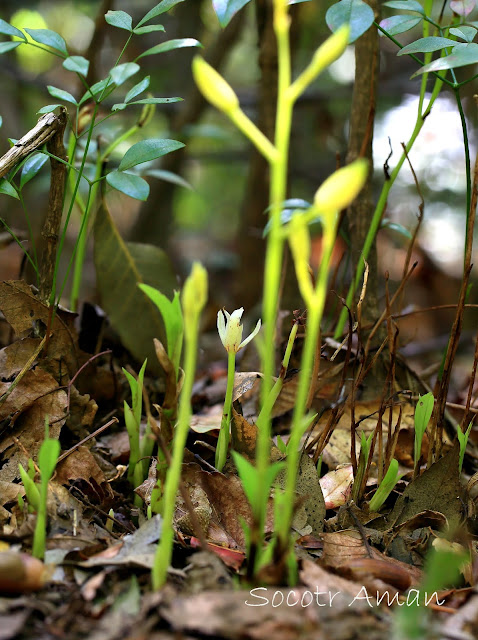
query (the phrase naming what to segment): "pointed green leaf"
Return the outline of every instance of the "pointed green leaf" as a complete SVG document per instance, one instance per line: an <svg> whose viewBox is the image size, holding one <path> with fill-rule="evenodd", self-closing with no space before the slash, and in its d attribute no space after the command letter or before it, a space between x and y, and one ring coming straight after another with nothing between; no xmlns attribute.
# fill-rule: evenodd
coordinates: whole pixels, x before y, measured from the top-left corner
<svg viewBox="0 0 478 640"><path fill-rule="evenodd" d="M257 470L246 458L234 451L232 451L232 455L246 496L251 506L255 507L257 492Z"/></svg>
<svg viewBox="0 0 478 640"><path fill-rule="evenodd" d="M130 77L139 71L140 67L137 63L125 63L115 67L110 70L110 75L114 83L118 86L122 84Z"/></svg>
<svg viewBox="0 0 478 640"><path fill-rule="evenodd" d="M134 144L125 154L119 165L119 170L122 171L129 169L139 164L153 160L185 146L184 144L178 141L166 139L147 139Z"/></svg>
<svg viewBox="0 0 478 640"><path fill-rule="evenodd" d="M178 97L163 98L155 97L149 97L151 98L146 98L135 101L130 102L130 104L166 104L175 103L183 100L182 98Z"/></svg>
<svg viewBox="0 0 478 640"><path fill-rule="evenodd" d="M37 174L48 159L48 155L41 153L34 153L28 157L26 161L23 166L21 175L20 184L20 189L32 179Z"/></svg>
<svg viewBox="0 0 478 640"><path fill-rule="evenodd" d="M455 46L452 53L447 56L434 61L418 70L412 77L428 72L444 70L466 66L478 63L478 43L471 43L469 44L462 44Z"/></svg>
<svg viewBox="0 0 478 640"><path fill-rule="evenodd" d="M165 30L164 26L159 24L155 24L151 25L148 25L140 27L136 27L133 31L136 35L140 35L142 34L161 31L162 32L166 31Z"/></svg>
<svg viewBox="0 0 478 640"><path fill-rule="evenodd" d="M473 41L476 35L477 31L475 27L469 26L462 26L454 28L451 28L449 32L454 35L464 40L469 43Z"/></svg>
<svg viewBox="0 0 478 640"><path fill-rule="evenodd" d="M350 28L349 43L353 42L369 29L374 20L374 13L371 7L361 0L343 0L331 6L326 13L326 21L331 31L335 32L344 24L349 24Z"/></svg>
<svg viewBox="0 0 478 640"><path fill-rule="evenodd" d="M150 83L150 76L147 76L129 90L124 99L125 104L144 91L149 87Z"/></svg>
<svg viewBox="0 0 478 640"><path fill-rule="evenodd" d="M157 169L151 169L146 172L146 175L161 179L176 185L186 188L190 190L194 190L191 184L178 175L169 171Z"/></svg>
<svg viewBox="0 0 478 640"><path fill-rule="evenodd" d="M0 19L0 33L6 35L13 36L21 38L25 43L27 40L24 33L18 29L2 19Z"/></svg>
<svg viewBox="0 0 478 640"><path fill-rule="evenodd" d="M397 35L406 32L410 30L420 23L422 19L421 17L412 17L408 15L396 15L381 21L380 26L390 35ZM381 31L379 35L383 35Z"/></svg>
<svg viewBox="0 0 478 640"><path fill-rule="evenodd" d="M1 42L0 45L0 54L2 54L14 49L24 43L20 42L16 41L17 42Z"/></svg>
<svg viewBox="0 0 478 640"><path fill-rule="evenodd" d="M112 26L129 31L132 31L132 18L129 14L124 11L119 11L109 10L105 15L105 21Z"/></svg>
<svg viewBox="0 0 478 640"><path fill-rule="evenodd" d="M42 485L50 480L55 469L60 451L60 445L59 441L51 438L46 438L42 444L38 456L38 465L40 469Z"/></svg>
<svg viewBox="0 0 478 640"><path fill-rule="evenodd" d="M213 0L213 6L220 23L221 27L225 27L236 13L250 1L248 0Z"/></svg>
<svg viewBox="0 0 478 640"><path fill-rule="evenodd" d="M50 85L48 85L47 88L48 91L51 96L72 104L78 107L78 104L74 97L68 92Z"/></svg>
<svg viewBox="0 0 478 640"><path fill-rule="evenodd" d="M108 184L117 190L135 199L146 201L149 195L149 185L144 179L137 175L120 171L112 171L105 177Z"/></svg>
<svg viewBox="0 0 478 640"><path fill-rule="evenodd" d="M171 40L155 46L147 50L138 56L136 60L146 56L157 54L170 51L175 49L187 47L201 47L200 42L195 39L191 38L186 38L182 39L177 39Z"/></svg>
<svg viewBox="0 0 478 640"><path fill-rule="evenodd" d="M19 199L19 196L17 192L13 186L4 178L0 180L0 194L4 194L14 198Z"/></svg>
<svg viewBox="0 0 478 640"><path fill-rule="evenodd" d="M25 32L29 34L32 39L36 42L46 45L68 56L68 52L66 46L65 40L57 33L51 30L47 29L29 29L25 28Z"/></svg>
<svg viewBox="0 0 478 640"><path fill-rule="evenodd" d="M109 75L108 77L96 83L88 90L85 93L80 100L78 104L81 105L85 102L92 99L93 96L97 100L101 95L103 100L116 86L114 82Z"/></svg>
<svg viewBox="0 0 478 640"><path fill-rule="evenodd" d="M66 69L73 72L77 73L86 77L87 76L90 62L82 56L70 56L65 59L62 66Z"/></svg>
<svg viewBox="0 0 478 640"><path fill-rule="evenodd" d="M37 111L37 114L42 114L49 113L53 111L57 108L61 106L63 106L59 104L55 104L51 105L47 105L41 108Z"/></svg>
<svg viewBox="0 0 478 640"><path fill-rule="evenodd" d="M425 16L425 12L422 6L418 1L414 0L391 0L391 1L383 3L384 6L397 9L406 10L419 13Z"/></svg>
<svg viewBox="0 0 478 640"><path fill-rule="evenodd" d="M414 53L438 51L446 47L453 47L457 45L456 41L442 37L424 37L426 38L421 38L407 45L397 52L398 56Z"/></svg>
<svg viewBox="0 0 478 640"><path fill-rule="evenodd" d="M179 3L184 0L163 0L154 7L141 19L136 28L139 27L145 23L161 14L166 12Z"/></svg>

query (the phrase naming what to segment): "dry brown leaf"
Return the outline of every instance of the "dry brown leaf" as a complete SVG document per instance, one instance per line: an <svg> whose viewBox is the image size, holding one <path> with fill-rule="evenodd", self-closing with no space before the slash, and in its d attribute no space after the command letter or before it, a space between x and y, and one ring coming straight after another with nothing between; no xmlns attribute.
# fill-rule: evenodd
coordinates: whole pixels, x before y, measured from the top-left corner
<svg viewBox="0 0 478 640"><path fill-rule="evenodd" d="M112 491L110 486L107 482L103 472L98 465L89 449L85 446L80 446L62 461L58 465L55 480L59 483L67 486L71 483L78 487L86 494L92 502L102 503L113 496Z"/></svg>
<svg viewBox="0 0 478 640"><path fill-rule="evenodd" d="M350 495L353 482L353 470L352 465L344 465L328 473L320 479L320 484L325 502L326 509L332 509L346 504Z"/></svg>
<svg viewBox="0 0 478 640"><path fill-rule="evenodd" d="M41 338L23 338L12 343L0 350L0 374L2 379L8 380L19 373L36 351L41 341Z"/></svg>

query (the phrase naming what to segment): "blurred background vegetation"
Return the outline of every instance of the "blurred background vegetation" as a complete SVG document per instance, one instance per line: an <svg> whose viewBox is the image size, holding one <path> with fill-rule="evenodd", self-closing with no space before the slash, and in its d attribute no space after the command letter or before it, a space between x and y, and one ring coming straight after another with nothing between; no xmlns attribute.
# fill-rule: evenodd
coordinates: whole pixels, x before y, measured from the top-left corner
<svg viewBox="0 0 478 640"><path fill-rule="evenodd" d="M186 147L152 164L151 168L171 172L179 177L172 181L150 176L151 195L144 204L115 192L108 194L110 208L123 237L139 242L154 243L167 251L180 278L188 271L192 260L201 259L211 274L211 322L219 306L251 308L260 302L268 185L265 164L227 120L206 105L192 83L191 60L198 50L186 48L142 59L142 76L151 75L150 91L157 96L181 96L185 101L159 106L143 137L168 137L186 142ZM455 104L445 89L410 157L426 202L424 222L415 252L420 264L406 301L424 306L456 302L463 255L466 192L462 136ZM239 12L227 28L221 31L210 0L187 0L160 17L167 33L151 33L134 38L123 61L131 60L142 51L166 39L193 37L204 45L204 55L234 86L245 109L270 136L273 125L275 43L270 25L270 0L256 0ZM353 46L299 101L294 118L290 164L290 197L311 200L319 184L345 158L354 74ZM106 24L104 14L111 9L129 11L135 24L155 3L151 0L55 1L2 1L0 17L18 27L51 28L64 36L70 52L91 59L89 83L105 77L122 48L127 34ZM55 101L47 94L46 85L61 87L77 97L83 93L74 74L65 71L55 57L22 47L2 55L0 70L2 127L0 131L0 153L8 149L8 138L19 138L36 123L38 109ZM393 149L389 164L393 166L412 130L420 79L409 80L415 68L412 60L396 57L396 47L382 38L376 126L374 139L375 189L378 193L384 179L383 165ZM410 169L406 166L391 195L386 216L393 223L379 232L379 278L388 270L392 284L400 281L409 237L417 222L419 199ZM300 70L329 32L324 18L331 1L314 0L293 6L293 67ZM47 207L49 172L48 163L25 190L25 205L37 235ZM142 109L138 105L106 121L98 130L96 143L102 146L132 125ZM448 331L452 311L411 319L411 336L430 336ZM21 251L4 237L0 258L1 279L15 279L21 275ZM26 234L25 213L20 202L4 196L0 197L0 216L21 236ZM465 105L470 118L471 154L474 158L476 116L472 96L475 83L468 84ZM83 299L96 302L95 277L91 258L84 280ZM285 287L284 307L289 309L302 305L293 282ZM314 244L314 260L320 260L320 229ZM348 241L345 233L338 246L337 262ZM401 38L404 43L420 36L412 31ZM136 139L117 149L120 157ZM114 93L104 109L118 100ZM128 88L140 80L139 75L129 81Z"/></svg>

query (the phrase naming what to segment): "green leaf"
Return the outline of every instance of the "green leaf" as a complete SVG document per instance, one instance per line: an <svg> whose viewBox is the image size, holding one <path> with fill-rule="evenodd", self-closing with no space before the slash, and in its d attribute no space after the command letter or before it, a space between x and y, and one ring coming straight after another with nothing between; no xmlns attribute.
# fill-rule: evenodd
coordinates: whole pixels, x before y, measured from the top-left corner
<svg viewBox="0 0 478 640"><path fill-rule="evenodd" d="M157 54L170 51L175 49L187 47L201 47L200 42L195 39L191 38L186 38L182 39L177 39L171 40L155 46L147 50L138 56L136 60L146 56Z"/></svg>
<svg viewBox="0 0 478 640"><path fill-rule="evenodd" d="M153 160L185 146L184 144L178 141L166 139L146 139L135 144L126 152L118 167L119 171L123 171L131 168L139 164Z"/></svg>
<svg viewBox="0 0 478 640"><path fill-rule="evenodd" d="M51 105L47 105L41 108L37 111L37 114L42 114L49 113L53 111L57 108L61 106L63 106L59 104L55 104Z"/></svg>
<svg viewBox="0 0 478 640"><path fill-rule="evenodd" d="M412 17L408 15L396 15L381 21L380 24L381 28L385 30L389 35L397 35L406 32L410 30L420 23L422 19L421 17ZM381 32L380 35L384 35Z"/></svg>
<svg viewBox="0 0 478 640"><path fill-rule="evenodd" d="M166 12L179 3L184 0L163 0L154 7L141 19L136 28L139 27L145 23L161 14Z"/></svg>
<svg viewBox="0 0 478 640"><path fill-rule="evenodd" d="M68 52L66 46L65 40L57 33L51 30L47 29L29 29L25 28L25 32L29 34L32 39L36 42L46 45L68 56Z"/></svg>
<svg viewBox="0 0 478 640"><path fill-rule="evenodd" d="M343 0L331 6L326 13L326 22L330 29L334 32L344 24L350 24L350 30L349 43L353 42L369 29L374 20L374 13L371 7L361 0Z"/></svg>
<svg viewBox="0 0 478 640"><path fill-rule="evenodd" d="M475 27L469 26L461 26L459 27L452 28L448 31L452 34L464 40L469 43L473 41L476 35L477 31Z"/></svg>
<svg viewBox="0 0 478 640"><path fill-rule="evenodd" d="M164 104L175 103L183 100L183 98L177 97L162 98L156 97L149 97L151 98L146 98L131 102L130 104Z"/></svg>
<svg viewBox="0 0 478 640"><path fill-rule="evenodd" d="M456 41L442 37L424 37L426 38L421 38L403 47L397 54L399 56L413 53L438 51L446 47L453 47L457 45Z"/></svg>
<svg viewBox="0 0 478 640"><path fill-rule="evenodd" d="M383 3L383 7L384 6L397 9L406 10L419 13L425 16L425 12L422 6L418 1L414 0L392 0L387 2Z"/></svg>
<svg viewBox="0 0 478 640"><path fill-rule="evenodd" d="M3 123L3 119L1 115L0 117L0 127L1 127Z"/></svg>
<svg viewBox="0 0 478 640"><path fill-rule="evenodd" d="M258 487L257 478L257 470L248 460L238 453L232 450L232 456L238 472L244 491L249 502L252 507L256 507L257 485Z"/></svg>
<svg viewBox="0 0 478 640"><path fill-rule="evenodd" d="M62 66L66 69L73 72L77 73L86 77L87 76L90 62L82 56L70 56L65 59Z"/></svg>
<svg viewBox="0 0 478 640"><path fill-rule="evenodd" d="M81 105L85 102L92 99L93 96L95 99L103 93L103 99L115 88L115 84L110 76L108 77L96 83L88 90L85 93L80 100L78 104Z"/></svg>
<svg viewBox="0 0 478 640"><path fill-rule="evenodd" d="M60 444L58 440L50 438L46 438L41 445L38 457L38 465L40 469L42 485L48 482L52 476L55 469L60 451Z"/></svg>
<svg viewBox="0 0 478 640"><path fill-rule="evenodd" d="M157 338L164 344L166 340L164 324L160 312L154 304L138 287L138 283L147 283L172 298L174 290L177 286L177 280L168 257L161 249L152 245L124 242L106 206L101 204L97 213L94 225L94 256L99 294L103 308L125 347L141 362L148 357L148 368L157 375L164 375L157 359L152 338Z"/></svg>
<svg viewBox="0 0 478 640"><path fill-rule="evenodd" d="M1 42L0 45L0 54L2 54L14 49L24 43L20 42L16 41L17 42Z"/></svg>
<svg viewBox="0 0 478 640"><path fill-rule="evenodd" d="M137 175L120 171L112 171L105 177L108 184L117 190L135 199L146 201L149 195L149 185L144 179Z"/></svg>
<svg viewBox="0 0 478 640"><path fill-rule="evenodd" d="M213 0L213 6L219 20L221 27L225 27L230 21L235 14L244 6L250 1L248 0Z"/></svg>
<svg viewBox="0 0 478 640"><path fill-rule="evenodd" d="M410 240L412 239L412 235L408 229L402 225L398 223L393 222L388 219L383 219L381 224L381 228L385 228L389 229L398 233L404 237Z"/></svg>
<svg viewBox="0 0 478 640"><path fill-rule="evenodd" d="M129 14L124 11L119 11L109 10L105 15L105 21L112 26L132 32L132 18Z"/></svg>
<svg viewBox="0 0 478 640"><path fill-rule="evenodd" d="M6 35L13 36L21 38L25 43L27 40L24 33L18 29L2 19L0 19L0 33Z"/></svg>
<svg viewBox="0 0 478 640"><path fill-rule="evenodd" d="M68 92L50 85L48 85L47 88L48 91L51 96L72 104L78 107L78 103L72 95Z"/></svg>
<svg viewBox="0 0 478 640"><path fill-rule="evenodd" d="M118 86L122 84L130 77L139 71L140 67L139 65L133 62L134 63L124 63L115 67L111 69L109 73L114 83Z"/></svg>
<svg viewBox="0 0 478 640"><path fill-rule="evenodd" d="M469 44L462 44L455 46L452 53L447 56L434 61L420 69L411 76L412 78L418 75L428 72L437 71L461 67L478 63L478 43L471 43Z"/></svg>
<svg viewBox="0 0 478 640"><path fill-rule="evenodd" d="M129 90L124 99L125 104L144 91L149 87L150 83L150 76L147 76Z"/></svg>
<svg viewBox="0 0 478 640"><path fill-rule="evenodd" d="M37 174L48 159L48 155L41 153L34 153L28 157L26 161L23 166L21 175L20 184L20 189L32 179Z"/></svg>
<svg viewBox="0 0 478 640"><path fill-rule="evenodd" d="M38 511L40 504L40 493L38 487L33 480L28 474L25 470L21 464L19 464L19 471L29 504L35 511Z"/></svg>
<svg viewBox="0 0 478 640"><path fill-rule="evenodd" d="M19 196L17 192L13 186L4 178L0 180L0 194L4 194L14 198L19 199Z"/></svg>
<svg viewBox="0 0 478 640"><path fill-rule="evenodd" d="M194 190L191 184L184 179L180 176L172 172L164 170L158 169L151 169L146 172L146 175L161 179L176 185L186 188L190 190Z"/></svg>
<svg viewBox="0 0 478 640"><path fill-rule="evenodd" d="M152 24L154 25L149 25L140 27L136 27L133 31L134 34L139 35L147 33L156 32L160 31L163 32L165 31L164 26L159 24Z"/></svg>

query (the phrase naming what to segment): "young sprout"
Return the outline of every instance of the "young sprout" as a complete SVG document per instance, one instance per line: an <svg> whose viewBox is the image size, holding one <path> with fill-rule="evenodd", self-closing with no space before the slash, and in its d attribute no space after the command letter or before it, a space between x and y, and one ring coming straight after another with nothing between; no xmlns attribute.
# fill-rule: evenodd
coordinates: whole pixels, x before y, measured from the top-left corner
<svg viewBox="0 0 478 640"><path fill-rule="evenodd" d="M398 462L396 459L392 459L386 474L377 490L369 503L369 510L372 512L378 512L400 478L398 471Z"/></svg>
<svg viewBox="0 0 478 640"><path fill-rule="evenodd" d="M464 455L465 453L468 440L473 424L471 421L466 431L464 433L459 427L457 430L457 434L459 442L460 449L459 456L459 472L461 472L463 464Z"/></svg>
<svg viewBox="0 0 478 640"><path fill-rule="evenodd" d="M237 352L244 347L256 336L260 329L261 325L261 320L259 319L253 332L246 338L242 341L243 329L241 322L241 318L244 310L242 307L229 314L225 309L219 310L217 318L217 327L221 341L228 354L228 362L227 385L221 427L216 450L215 465L218 470L222 471L226 460L230 436L230 425L235 369L235 357Z"/></svg>
<svg viewBox="0 0 478 640"><path fill-rule="evenodd" d="M434 398L432 393L427 393L426 395L420 396L416 407L414 419L415 434L414 449L414 478L418 475L420 455L421 455L421 448L423 437L432 414L434 406Z"/></svg>

